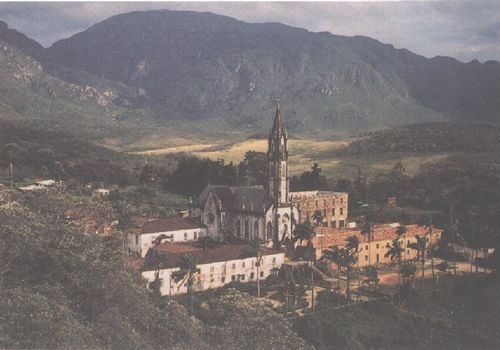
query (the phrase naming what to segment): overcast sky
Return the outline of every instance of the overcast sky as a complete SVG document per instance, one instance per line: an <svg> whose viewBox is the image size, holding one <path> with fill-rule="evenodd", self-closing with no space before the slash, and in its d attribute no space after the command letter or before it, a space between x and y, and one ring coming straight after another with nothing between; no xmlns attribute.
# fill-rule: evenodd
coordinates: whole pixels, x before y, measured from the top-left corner
<svg viewBox="0 0 500 350"><path fill-rule="evenodd" d="M279 22L293 26L305 28L311 31L328 31L334 34L353 36L358 35L368 36L393 45L398 48L406 48L416 53L429 57L440 55L451 56L467 62L473 59L478 59L483 62L489 60L500 60L500 0L490 1L470 1L368 2L231 2L107 2L51 3L47 2L17 3L0 3L0 20L4 20L10 27L19 30L47 47L57 40L66 38L116 14L139 10L164 9L206 11L229 16L248 22Z"/></svg>

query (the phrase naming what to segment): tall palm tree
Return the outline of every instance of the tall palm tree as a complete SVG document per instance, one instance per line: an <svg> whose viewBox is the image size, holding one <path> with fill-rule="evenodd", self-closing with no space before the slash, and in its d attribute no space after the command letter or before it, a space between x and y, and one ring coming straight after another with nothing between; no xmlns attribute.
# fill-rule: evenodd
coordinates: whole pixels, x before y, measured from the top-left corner
<svg viewBox="0 0 500 350"><path fill-rule="evenodd" d="M409 248L417 251L417 256L416 260L421 262L422 263L421 272L422 294L423 294L424 286L424 276L425 264L426 242L426 237L418 235L415 236L416 240L416 241L409 244L408 246Z"/></svg>
<svg viewBox="0 0 500 350"><path fill-rule="evenodd" d="M379 281L377 268L374 266L366 266L362 272L362 276L363 275L367 277L363 282L364 284L373 285L375 294L376 300L378 300L378 283Z"/></svg>
<svg viewBox="0 0 500 350"><path fill-rule="evenodd" d="M345 267L346 271L346 295L348 303L351 300L350 295L350 273L357 260L357 256L355 251L350 249L344 248L345 249L341 249L341 258L342 256L341 262L344 267Z"/></svg>
<svg viewBox="0 0 500 350"><path fill-rule="evenodd" d="M396 230L396 234L398 237L398 239L405 235L407 231L407 229L405 225L400 225ZM406 251L404 248L404 240L403 238L401 246L403 249L403 260L406 260Z"/></svg>
<svg viewBox="0 0 500 350"><path fill-rule="evenodd" d="M433 231L432 218L426 215L422 215L419 220L418 225L419 226L427 227L428 231L429 242L428 249L427 253L431 261L431 272L433 277L435 276L434 263L434 248L432 239Z"/></svg>
<svg viewBox="0 0 500 350"><path fill-rule="evenodd" d="M367 220L363 225L361 231L359 232L363 235L368 237L368 264L370 267L371 263L370 250L372 235L372 229L370 224Z"/></svg>
<svg viewBox="0 0 500 350"><path fill-rule="evenodd" d="M388 246L388 251L383 255L387 258L388 256L392 262L396 262L398 266L398 303L399 307L401 305L400 286L401 286L400 279L401 272L402 258L402 254L404 250L399 239L395 239L392 241L392 245Z"/></svg>
<svg viewBox="0 0 500 350"><path fill-rule="evenodd" d="M346 247L346 249L352 250L355 253L355 257L357 261L358 267L358 271L359 269L360 260L359 257L359 241L358 237L353 235L353 236L348 237ZM359 276L358 277L358 300L359 302L360 288L361 280Z"/></svg>
<svg viewBox="0 0 500 350"><path fill-rule="evenodd" d="M259 299L261 297L260 282L259 268L262 261L262 253L261 249L260 240L261 239L257 238L252 242L252 249L256 258L255 267L256 265L256 271L257 277L256 275L257 283L257 295Z"/></svg>
<svg viewBox="0 0 500 350"><path fill-rule="evenodd" d="M187 289L190 296L190 310L191 316L193 313L193 304L194 282L194 276L200 273L200 270L197 266L197 261L196 257L190 254L186 254L181 257L180 270L173 272L172 276L173 276L175 282L179 283L178 290L187 281Z"/></svg>
<svg viewBox="0 0 500 350"><path fill-rule="evenodd" d="M341 290L340 283L340 278L342 263L342 257L341 248L340 250L338 246L334 246L329 249L327 249L323 250L323 257L327 260L336 264L337 268L337 285L338 301L339 306L340 304L340 294Z"/></svg>

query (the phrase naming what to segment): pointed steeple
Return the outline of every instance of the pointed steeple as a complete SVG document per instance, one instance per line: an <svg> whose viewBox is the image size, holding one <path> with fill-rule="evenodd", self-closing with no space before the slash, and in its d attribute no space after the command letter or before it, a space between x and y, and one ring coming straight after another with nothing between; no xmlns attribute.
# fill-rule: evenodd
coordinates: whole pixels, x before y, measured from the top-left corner
<svg viewBox="0 0 500 350"><path fill-rule="evenodd" d="M274 123L271 131L271 134L279 134L283 131L282 118L279 103L279 101L276 108Z"/></svg>

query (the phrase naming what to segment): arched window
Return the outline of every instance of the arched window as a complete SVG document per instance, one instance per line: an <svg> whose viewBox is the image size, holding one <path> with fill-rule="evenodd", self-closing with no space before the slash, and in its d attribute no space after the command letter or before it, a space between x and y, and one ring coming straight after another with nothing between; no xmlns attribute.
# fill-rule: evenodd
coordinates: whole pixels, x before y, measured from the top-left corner
<svg viewBox="0 0 500 350"><path fill-rule="evenodd" d="M267 237L265 237L269 240L272 239L273 233L272 225L271 222L268 222L267 227Z"/></svg>
<svg viewBox="0 0 500 350"><path fill-rule="evenodd" d="M247 218L245 221L245 228L244 235L245 233L245 238L249 238L249 223Z"/></svg>
<svg viewBox="0 0 500 350"><path fill-rule="evenodd" d="M237 237L240 238L241 236L241 224L240 220L237 220L237 228L236 226L237 233Z"/></svg>
<svg viewBox="0 0 500 350"><path fill-rule="evenodd" d="M255 220L254 227L254 239L260 238L259 237L259 231L258 220Z"/></svg>

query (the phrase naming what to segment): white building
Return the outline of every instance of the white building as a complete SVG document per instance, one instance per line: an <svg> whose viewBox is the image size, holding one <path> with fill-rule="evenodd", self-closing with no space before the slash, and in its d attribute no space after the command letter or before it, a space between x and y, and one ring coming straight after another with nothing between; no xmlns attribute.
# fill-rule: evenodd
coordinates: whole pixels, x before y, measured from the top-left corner
<svg viewBox="0 0 500 350"><path fill-rule="evenodd" d="M153 249L166 253L166 258L161 267L146 267L144 259L140 259L135 267L140 269L143 277L147 280L148 284L159 278L161 280L160 289L161 295L175 295L187 293L187 282L181 280L177 284L174 280L173 273L179 270L183 255L189 254L195 257L199 273L195 274L193 287L195 292L221 287L233 281L248 282L256 281L258 279L263 280L280 268L285 259L284 252L270 248L262 247L260 265L256 266L257 257L249 255L248 245L238 244L218 243L215 247L205 248L192 243L172 243L166 242L153 248Z"/></svg>
<svg viewBox="0 0 500 350"><path fill-rule="evenodd" d="M131 230L128 234L128 245L129 253L135 253L144 257L149 249L155 245L165 242L179 242L194 241L207 235L207 228L195 218L173 217L167 217L161 219L150 221L143 224L141 228L135 230Z"/></svg>

